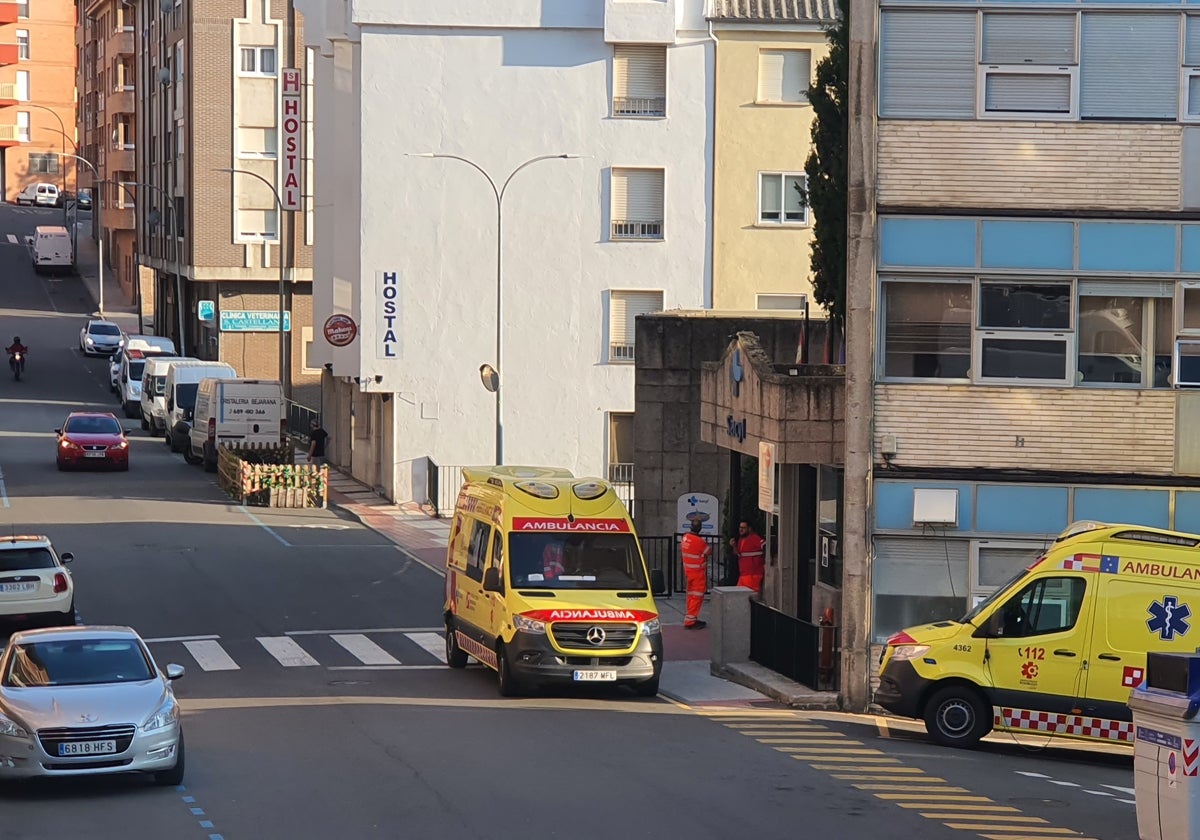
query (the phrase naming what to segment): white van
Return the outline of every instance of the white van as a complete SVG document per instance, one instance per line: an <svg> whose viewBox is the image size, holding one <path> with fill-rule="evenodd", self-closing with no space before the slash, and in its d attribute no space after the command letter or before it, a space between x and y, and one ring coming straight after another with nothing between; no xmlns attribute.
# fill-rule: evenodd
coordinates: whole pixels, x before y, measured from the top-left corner
<svg viewBox="0 0 1200 840"><path fill-rule="evenodd" d="M116 387L118 396L124 415L128 418L135 418L139 416L141 409L142 379L148 358L174 358L174 355L153 350L131 349L127 347L120 353Z"/></svg>
<svg viewBox="0 0 1200 840"><path fill-rule="evenodd" d="M241 378L231 379L206 378L200 382L195 400L195 407L186 417L190 423L189 441L184 450L184 458L190 463L203 462L207 471L212 472L217 468L217 447L223 443L276 445L286 441L286 413L282 387L280 381Z"/></svg>
<svg viewBox="0 0 1200 840"><path fill-rule="evenodd" d="M56 185L44 182L28 184L18 195L16 201L18 205L58 206L59 200L59 190Z"/></svg>
<svg viewBox="0 0 1200 840"><path fill-rule="evenodd" d="M141 350L148 353L155 352L173 355L177 353L173 340L167 337L144 334L127 335L124 347L128 350Z"/></svg>
<svg viewBox="0 0 1200 840"><path fill-rule="evenodd" d="M164 395L166 413L165 422L165 441L172 452L181 452L188 443L190 424L185 418L185 414L194 409L199 383L206 378L232 379L238 376L232 366L218 361L176 360L169 364L165 382Z"/></svg>
<svg viewBox="0 0 1200 840"><path fill-rule="evenodd" d="M37 226L34 235L25 238L29 249L34 270L36 274L64 272L73 270L74 263L71 239L67 228L62 226Z"/></svg>
<svg viewBox="0 0 1200 840"><path fill-rule="evenodd" d="M168 358L148 358L142 376L141 412L142 418L141 426L143 430L148 430L155 436L162 434L166 429L166 403L165 399L166 377L169 367L173 362L192 361L201 361L193 357L170 357Z"/></svg>

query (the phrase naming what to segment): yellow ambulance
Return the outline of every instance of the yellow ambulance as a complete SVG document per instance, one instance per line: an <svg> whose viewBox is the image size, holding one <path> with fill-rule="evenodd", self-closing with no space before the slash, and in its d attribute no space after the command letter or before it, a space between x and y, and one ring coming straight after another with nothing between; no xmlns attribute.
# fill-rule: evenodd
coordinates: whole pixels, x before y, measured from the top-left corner
<svg viewBox="0 0 1200 840"><path fill-rule="evenodd" d="M649 576L630 516L610 485L600 479L576 478L567 470L541 467L505 466L463 469L463 482L455 509L448 548L444 612L447 665L462 669L470 656L497 672L500 694L512 697L548 684L616 683L629 685L640 696L654 696L658 692L663 650L659 616L652 593L662 590L661 571Z"/></svg>
<svg viewBox="0 0 1200 840"><path fill-rule="evenodd" d="M1032 564L957 621L943 621L903 630L887 640L875 702L899 716L922 719L933 740L949 746L971 746L993 729L1132 743L1131 713L1127 705L1131 689L1143 682L1148 651L1190 653L1200 649L1200 630L1192 632L1200 616L1200 536L1132 525L1083 522L1072 525Z"/></svg>

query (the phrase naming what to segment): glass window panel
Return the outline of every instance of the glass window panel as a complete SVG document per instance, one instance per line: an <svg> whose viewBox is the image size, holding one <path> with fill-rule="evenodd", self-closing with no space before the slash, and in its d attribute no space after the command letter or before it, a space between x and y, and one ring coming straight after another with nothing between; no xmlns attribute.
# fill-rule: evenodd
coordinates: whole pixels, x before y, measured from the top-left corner
<svg viewBox="0 0 1200 840"><path fill-rule="evenodd" d="M761 178L760 219L766 221L779 221L782 207L781 185L781 177L777 174L762 174Z"/></svg>
<svg viewBox="0 0 1200 840"><path fill-rule="evenodd" d="M275 52L274 48L265 48L260 50L260 72L264 74L274 74L276 69L275 62Z"/></svg>
<svg viewBox="0 0 1200 840"><path fill-rule="evenodd" d="M1078 326L1078 381L1104 383L1142 383L1144 351L1143 321L1144 299L1127 297L1081 297Z"/></svg>
<svg viewBox="0 0 1200 840"><path fill-rule="evenodd" d="M241 48L241 72L255 72L256 68L256 51L252 48Z"/></svg>
<svg viewBox="0 0 1200 840"><path fill-rule="evenodd" d="M1074 626L1080 614L1086 590L1086 581L1082 578L1044 578L1030 583L1018 594L1005 603L999 612L1002 618L1001 635L1006 638L1034 636L1066 631Z"/></svg>
<svg viewBox="0 0 1200 840"><path fill-rule="evenodd" d="M1172 359L1174 336L1174 314L1173 300L1169 298L1158 298L1151 302L1154 308L1154 388L1170 388L1170 377L1172 369Z"/></svg>
<svg viewBox="0 0 1200 840"><path fill-rule="evenodd" d="M979 548L978 561L978 587L994 588L1002 586L1012 579L1016 573L1026 568L1040 556L1041 551L1035 548L997 547Z"/></svg>
<svg viewBox="0 0 1200 840"><path fill-rule="evenodd" d="M1183 318L1182 329L1187 330L1200 330L1200 288L1184 288L1183 293Z"/></svg>
<svg viewBox="0 0 1200 840"><path fill-rule="evenodd" d="M802 175L790 175L784 177L784 206L785 220L791 222L804 222L806 218L805 193L805 187L806 177Z"/></svg>
<svg viewBox="0 0 1200 840"><path fill-rule="evenodd" d="M972 288L968 283L893 283L883 285L885 302L884 375L890 377L966 378L970 372Z"/></svg>
<svg viewBox="0 0 1200 840"><path fill-rule="evenodd" d="M980 326L987 328L1028 329L1066 329L1070 327L1071 307L1071 288L1069 284L1058 284L1002 283L986 282L980 284Z"/></svg>
<svg viewBox="0 0 1200 840"><path fill-rule="evenodd" d="M1049 380L1062 380L1066 378L1067 362L1066 355L1067 341L1058 338L1034 339L984 337L981 343L981 377L988 378Z"/></svg>

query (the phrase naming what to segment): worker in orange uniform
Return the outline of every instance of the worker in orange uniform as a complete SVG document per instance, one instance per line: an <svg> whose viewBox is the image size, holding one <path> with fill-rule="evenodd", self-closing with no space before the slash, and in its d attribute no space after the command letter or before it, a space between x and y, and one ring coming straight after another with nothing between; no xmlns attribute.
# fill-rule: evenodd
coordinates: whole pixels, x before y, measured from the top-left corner
<svg viewBox="0 0 1200 840"><path fill-rule="evenodd" d="M743 521L739 523L739 537L729 541L738 559L739 575L737 585L754 590L756 597L761 597L765 570L765 543L748 522Z"/></svg>
<svg viewBox="0 0 1200 840"><path fill-rule="evenodd" d="M706 626L706 622L698 619L707 587L707 565L712 549L700 535L703 526L699 520L693 520L690 524L690 533L684 535L681 542L681 552L686 584L686 611L684 627L688 629L699 629Z"/></svg>

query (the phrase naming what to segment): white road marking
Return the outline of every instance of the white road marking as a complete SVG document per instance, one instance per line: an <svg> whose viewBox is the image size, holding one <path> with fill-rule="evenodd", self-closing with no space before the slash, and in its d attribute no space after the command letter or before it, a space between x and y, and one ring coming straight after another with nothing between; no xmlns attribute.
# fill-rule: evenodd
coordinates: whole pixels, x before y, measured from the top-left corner
<svg viewBox="0 0 1200 840"><path fill-rule="evenodd" d="M1101 791L1084 789L1086 793L1093 795L1108 797L1112 797L1115 795L1109 792Z"/></svg>
<svg viewBox="0 0 1200 840"><path fill-rule="evenodd" d="M1047 779L1047 782L1053 784L1061 786L1070 787L1081 787L1081 785L1073 782L1057 780L1053 779Z"/></svg>
<svg viewBox="0 0 1200 840"><path fill-rule="evenodd" d="M251 521L258 525L285 547L292 547L291 544L270 527L265 524L260 518L250 511L244 504L239 507Z"/></svg>
<svg viewBox="0 0 1200 840"><path fill-rule="evenodd" d="M405 633L406 637L411 641L436 658L440 662L445 663L445 638L439 633Z"/></svg>
<svg viewBox="0 0 1200 840"><path fill-rule="evenodd" d="M220 671L239 670L240 666L229 656L216 640L200 640L198 641L184 641L184 646L196 661L200 668L205 671Z"/></svg>
<svg viewBox="0 0 1200 840"><path fill-rule="evenodd" d="M182 636L143 639L147 644L174 642L199 641L206 640L215 640L220 638L220 635L211 634L209 635Z"/></svg>
<svg viewBox="0 0 1200 840"><path fill-rule="evenodd" d="M407 627L405 628L380 628L358 629L334 629L314 630L286 631L284 636L323 635L381 633L413 633L436 632L442 629L438 627Z"/></svg>
<svg viewBox="0 0 1200 840"><path fill-rule="evenodd" d="M445 668L444 664L431 665L401 665L384 665L372 666L368 665L360 666L330 666L325 670L334 671L384 671L407 670L441 670Z"/></svg>
<svg viewBox="0 0 1200 840"><path fill-rule="evenodd" d="M284 636L280 637L257 637L257 641L277 660L285 667L304 667L319 666L318 662L314 659L290 637Z"/></svg>
<svg viewBox="0 0 1200 840"><path fill-rule="evenodd" d="M1045 779L1049 779L1050 777L1044 774L1028 771L1014 771L1019 775L1021 775L1033 778Z"/></svg>
<svg viewBox="0 0 1200 840"><path fill-rule="evenodd" d="M1101 786L1104 787L1134 796L1136 793L1134 788L1105 784Z"/></svg>
<svg viewBox="0 0 1200 840"><path fill-rule="evenodd" d="M345 634L343 635L331 635L332 639L365 665L400 665L400 661L362 634Z"/></svg>
<svg viewBox="0 0 1200 840"><path fill-rule="evenodd" d="M16 245L20 244L15 234L8 233L7 236L7 240L9 244Z"/></svg>

